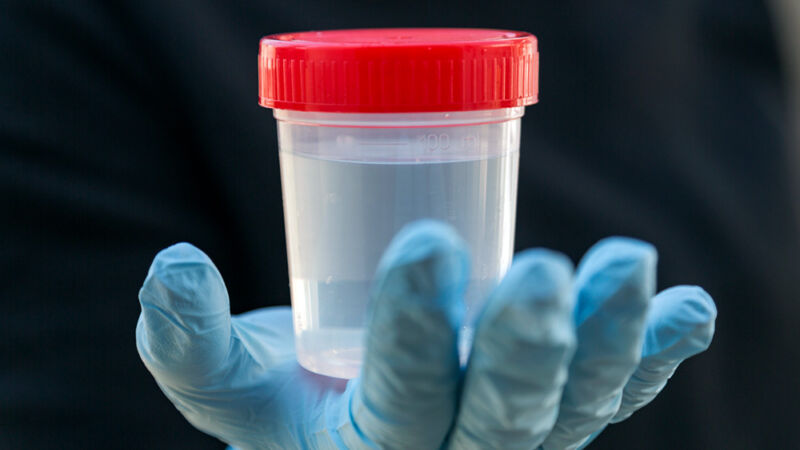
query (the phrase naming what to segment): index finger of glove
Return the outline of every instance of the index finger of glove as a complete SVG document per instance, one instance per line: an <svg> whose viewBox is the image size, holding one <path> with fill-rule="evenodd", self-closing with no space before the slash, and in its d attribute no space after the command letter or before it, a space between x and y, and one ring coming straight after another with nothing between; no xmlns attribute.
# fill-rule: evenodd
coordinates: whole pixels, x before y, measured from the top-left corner
<svg viewBox="0 0 800 450"><path fill-rule="evenodd" d="M355 436L345 436L345 441L356 441L380 448L436 448L441 445L452 422L457 401L456 395L460 372L457 344L457 334L463 312L462 296L469 276L468 254L464 243L450 226L431 221L421 221L407 226L394 238L379 264L371 299L364 364L351 405Z"/></svg>
<svg viewBox="0 0 800 450"><path fill-rule="evenodd" d="M538 248L518 254L510 270L491 296L479 322L465 378L459 411L448 448L531 449L539 445L550 431L555 421L563 387L567 377L567 368L575 346L575 339L572 315L573 306L571 289L572 277L572 265L564 255Z"/></svg>

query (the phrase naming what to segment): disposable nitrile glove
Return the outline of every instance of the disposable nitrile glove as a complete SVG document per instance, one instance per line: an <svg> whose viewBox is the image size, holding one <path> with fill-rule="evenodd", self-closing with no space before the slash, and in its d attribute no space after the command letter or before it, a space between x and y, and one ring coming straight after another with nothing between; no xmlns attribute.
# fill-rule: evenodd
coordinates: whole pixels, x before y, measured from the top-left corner
<svg viewBox="0 0 800 450"><path fill-rule="evenodd" d="M463 315L462 297L469 275L469 259L465 245L452 228L437 222L420 221L406 227L394 238L378 266L371 297L361 377L346 381L305 372L295 360L290 308L267 308L231 318L227 293L219 272L207 256L188 243L173 246L157 254L139 295L142 311L136 331L139 354L165 394L194 426L238 448L313 448L484 449L578 448L610 423L622 420L653 399L682 360L706 349L711 340L716 312L713 302L699 287L675 287L654 296L656 252L648 243L616 237L600 242L585 255L574 277L571 264L565 256L548 250L529 250L518 255L505 278L490 296L477 325L473 347L466 369L459 366L456 337Z"/></svg>

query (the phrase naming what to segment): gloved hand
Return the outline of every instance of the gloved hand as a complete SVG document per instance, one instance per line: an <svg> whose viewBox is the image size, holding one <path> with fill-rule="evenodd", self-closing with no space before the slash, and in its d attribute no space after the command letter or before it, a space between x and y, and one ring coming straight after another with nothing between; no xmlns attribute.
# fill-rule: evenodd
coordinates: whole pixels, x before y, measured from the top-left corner
<svg viewBox="0 0 800 450"><path fill-rule="evenodd" d="M219 273L206 254L188 244L178 244L158 253L139 294L142 310L136 332L139 354L163 391L192 425L238 448L298 448L501 449L578 448L609 423L621 421L654 398L683 359L706 349L712 337L716 312L712 299L699 287L675 287L654 296L656 253L652 246L632 239L612 238L600 242L585 255L574 277L570 261L560 253L539 249L522 252L487 303L479 321L469 362L463 373L459 365L456 335L462 315L462 296L470 269L466 246L449 226L424 220L406 227L395 237L379 264L372 294L363 369L360 378L348 381L319 376L303 370L295 360L290 308L267 308L231 318L226 289Z"/></svg>

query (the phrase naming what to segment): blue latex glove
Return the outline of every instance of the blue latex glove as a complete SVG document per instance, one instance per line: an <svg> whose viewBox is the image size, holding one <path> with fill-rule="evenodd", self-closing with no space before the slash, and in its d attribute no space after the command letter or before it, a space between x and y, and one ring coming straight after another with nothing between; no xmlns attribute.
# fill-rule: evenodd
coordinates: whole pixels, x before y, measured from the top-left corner
<svg viewBox="0 0 800 450"><path fill-rule="evenodd" d="M139 295L142 311L136 331L139 354L163 391L192 425L239 448L401 448L405 449L468 448L578 448L610 422L622 420L654 398L682 360L706 349L712 337L716 309L710 297L698 287L676 287L654 296L656 252L650 245L630 239L614 238L601 241L586 254L574 277L571 263L563 255L542 249L520 253L505 278L489 299L477 327L472 353L466 370L459 368L457 333L463 313L462 296L470 270L466 246L450 227L426 220L408 226L396 236L379 264L373 289L362 376L349 381L323 377L303 370L295 361L290 309L284 307L263 309L231 318L227 293L220 274L206 255L189 244L177 244L157 254Z"/></svg>

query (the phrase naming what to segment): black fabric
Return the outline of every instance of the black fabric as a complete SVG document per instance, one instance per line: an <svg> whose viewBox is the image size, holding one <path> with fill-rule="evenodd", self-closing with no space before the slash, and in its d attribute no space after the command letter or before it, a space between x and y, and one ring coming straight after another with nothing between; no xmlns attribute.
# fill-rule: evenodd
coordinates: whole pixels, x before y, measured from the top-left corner
<svg viewBox="0 0 800 450"><path fill-rule="evenodd" d="M134 330L139 311L136 295L154 253L173 242L189 241L205 250L216 262L227 282L234 312L289 302L275 129L270 112L257 106L256 48L261 35L282 31L371 26L474 26L529 30L540 37L542 99L524 117L516 247L546 246L564 251L576 260L595 240L616 233L652 241L660 250L659 287L685 282L705 286L720 307L716 338L709 352L684 364L660 398L627 421L607 428L593 448L781 448L795 442L800 385L796 326L800 313L795 286L800 272L800 230L797 193L792 191L797 168L787 142L787 92L769 11L759 1L590 2L443 2L265 1L254 2L174 1L3 1L0 5L0 310L0 448L219 448L222 444L189 426L161 393L135 353Z"/></svg>

